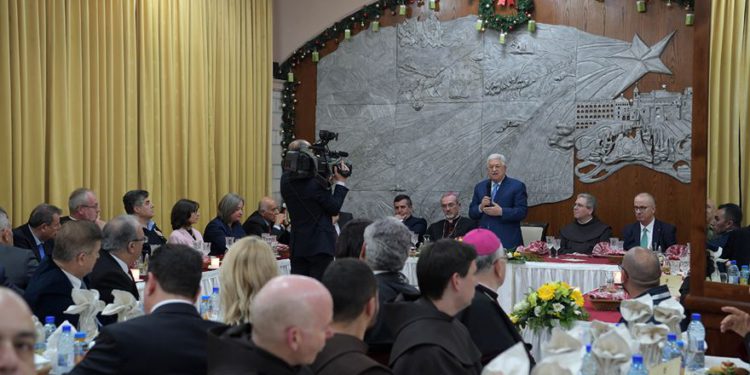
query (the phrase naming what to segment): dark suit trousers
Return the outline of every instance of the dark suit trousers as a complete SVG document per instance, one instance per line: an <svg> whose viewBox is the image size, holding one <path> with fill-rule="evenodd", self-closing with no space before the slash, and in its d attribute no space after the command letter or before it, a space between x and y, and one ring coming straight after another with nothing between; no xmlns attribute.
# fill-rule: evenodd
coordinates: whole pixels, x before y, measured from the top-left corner
<svg viewBox="0 0 750 375"><path fill-rule="evenodd" d="M333 256L328 254L317 254L312 256L292 256L290 260L291 270L291 274L305 275L316 279L320 281L327 267L333 260Z"/></svg>

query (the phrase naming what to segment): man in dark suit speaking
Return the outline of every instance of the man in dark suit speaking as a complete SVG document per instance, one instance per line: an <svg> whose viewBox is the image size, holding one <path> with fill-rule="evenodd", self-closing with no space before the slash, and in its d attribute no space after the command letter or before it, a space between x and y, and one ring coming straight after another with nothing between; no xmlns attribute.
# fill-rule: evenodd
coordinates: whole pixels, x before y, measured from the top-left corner
<svg viewBox="0 0 750 375"><path fill-rule="evenodd" d="M207 374L206 342L208 329L221 325L220 323L202 319L194 305L200 290L202 258L198 252L184 245L166 244L157 249L150 259L148 277L144 292L144 309L149 315L104 327L95 340L95 344L82 361L69 374L75 375L88 374Z"/></svg>
<svg viewBox="0 0 750 375"><path fill-rule="evenodd" d="M309 276L320 280L327 266L333 259L336 238L336 234L332 219L340 210L348 191L345 183L347 179L343 174L347 174L348 169L343 163L332 171L329 178L324 171L319 171L313 166L313 175L299 175L285 167L280 183L281 194L287 205L292 223L290 247L291 251L291 273ZM289 146L289 151L298 153L300 166L307 162L301 160L309 154L310 143L304 140L295 140Z"/></svg>
<svg viewBox="0 0 750 375"><path fill-rule="evenodd" d="M479 227L489 229L499 237L505 248L515 248L523 243L520 226L521 221L527 216L527 194L525 184L518 180L506 176L507 167L505 157L500 154L491 154L487 160L488 178L480 182L475 186L469 210L470 219L479 220Z"/></svg>
<svg viewBox="0 0 750 375"><path fill-rule="evenodd" d="M648 193L639 193L634 199L634 210L637 222L627 225L623 230L624 249L629 249L638 246L649 249L665 251L670 246L676 244L676 229L673 225L659 220L655 218L656 206L654 197Z"/></svg>

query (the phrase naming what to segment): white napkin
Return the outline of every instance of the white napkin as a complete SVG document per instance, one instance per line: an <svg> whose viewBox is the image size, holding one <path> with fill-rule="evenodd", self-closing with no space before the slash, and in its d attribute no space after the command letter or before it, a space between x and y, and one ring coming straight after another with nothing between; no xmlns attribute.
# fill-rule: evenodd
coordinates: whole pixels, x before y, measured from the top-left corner
<svg viewBox="0 0 750 375"><path fill-rule="evenodd" d="M103 310L102 315L117 315L117 322L121 322L144 314L139 308L138 302L132 294L126 291L118 290L112 290L112 294L114 298L113 303L108 304Z"/></svg>
<svg viewBox="0 0 750 375"><path fill-rule="evenodd" d="M105 308L105 303L99 299L99 294L98 290L92 289L72 289L72 296L75 305L69 306L63 313L74 315L79 315L79 323L78 330L86 333L88 338L95 338L98 334L98 328L96 320L96 315Z"/></svg>
<svg viewBox="0 0 750 375"><path fill-rule="evenodd" d="M530 364L528 356L522 341L514 345L509 349L500 354L487 364L483 369L481 373L483 375L525 375L529 374Z"/></svg>
<svg viewBox="0 0 750 375"><path fill-rule="evenodd" d="M590 332L592 340L590 341L594 342L601 336L606 333L611 331L613 329L612 325L601 321L596 320L591 322L590 327Z"/></svg>
<svg viewBox="0 0 750 375"><path fill-rule="evenodd" d="M646 294L635 299L623 300L620 305L620 311L623 318L628 324L632 335L634 336L633 328L636 323L644 323L650 320L653 315L653 300L650 294L646 293Z"/></svg>
<svg viewBox="0 0 750 375"><path fill-rule="evenodd" d="M647 368L652 366L658 364L661 358L661 348L662 344L666 339L669 329L666 325L661 324L659 325L638 323L633 326L634 339L638 342L640 351L643 357L644 364Z"/></svg>
<svg viewBox="0 0 750 375"><path fill-rule="evenodd" d="M77 331L75 327L66 319L62 324L61 323L47 341L47 347L44 353L44 357L51 361L51 362L56 363L57 357L57 343L59 338L62 333L63 327L67 325L71 327L71 335L74 336Z"/></svg>
<svg viewBox="0 0 750 375"><path fill-rule="evenodd" d="M705 249L709 252L710 259L709 261L713 263L714 267L714 272L710 275L706 276L710 276L710 280L716 282L721 282L720 276L720 272L717 263L721 261L721 256L723 252L723 247L718 247L717 251L712 251L709 249Z"/></svg>
<svg viewBox="0 0 750 375"><path fill-rule="evenodd" d="M536 365L530 375L572 375L573 373L569 370L563 367L559 364L555 362L547 362L546 360Z"/></svg>
<svg viewBox="0 0 750 375"><path fill-rule="evenodd" d="M654 308L654 319L659 322L665 324L669 328L669 332L679 333L681 332L680 323L685 317L684 312L684 307L676 300L672 298L668 298L660 303L657 307Z"/></svg>
<svg viewBox="0 0 750 375"><path fill-rule="evenodd" d="M611 331L604 334L593 344L591 353L597 363L598 374L614 374L619 372L621 366L629 364L632 354L631 350L626 340L615 331Z"/></svg>
<svg viewBox="0 0 750 375"><path fill-rule="evenodd" d="M542 345L542 350L544 354L542 363L553 363L557 364L559 368L564 369L572 374L579 372L583 353L583 346L581 342L569 333L555 326L552 332L549 342Z"/></svg>

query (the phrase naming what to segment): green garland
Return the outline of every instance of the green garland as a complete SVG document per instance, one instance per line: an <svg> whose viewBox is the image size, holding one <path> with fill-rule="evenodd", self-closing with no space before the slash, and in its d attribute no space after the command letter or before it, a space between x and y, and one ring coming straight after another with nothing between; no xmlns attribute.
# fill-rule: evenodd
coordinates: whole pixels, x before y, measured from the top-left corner
<svg viewBox="0 0 750 375"><path fill-rule="evenodd" d="M495 4L495 0L481 0L479 6L479 18L483 23L483 27L501 32L510 32L515 28L521 26L530 20L534 7L533 0L518 0L517 5L517 13L514 15L500 15L496 14Z"/></svg>

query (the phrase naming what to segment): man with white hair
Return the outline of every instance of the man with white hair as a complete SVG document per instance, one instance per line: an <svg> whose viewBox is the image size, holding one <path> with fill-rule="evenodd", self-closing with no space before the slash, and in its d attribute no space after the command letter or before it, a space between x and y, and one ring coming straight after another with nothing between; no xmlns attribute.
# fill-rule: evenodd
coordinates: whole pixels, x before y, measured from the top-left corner
<svg viewBox="0 0 750 375"><path fill-rule="evenodd" d="M475 220L479 220L479 227L490 230L497 235L505 246L509 248L515 248L523 243L520 224L527 214L527 194L525 184L518 180L511 178L506 175L507 168L506 159L502 154L491 154L487 160L488 178L475 185L472 199L469 210L469 217Z"/></svg>
<svg viewBox="0 0 750 375"><path fill-rule="evenodd" d="M459 318L467 328L476 346L482 353L482 364L485 365L495 357L519 342L524 342L518 331L498 302L498 295L497 291L504 283L506 272L507 257L500 241L495 234L488 230L479 228L471 231L463 238L463 243L472 245L477 252L476 265L477 263L475 294L470 306L460 313ZM530 362L532 366L536 363L526 347Z"/></svg>
<svg viewBox="0 0 750 375"><path fill-rule="evenodd" d="M298 275L277 276L269 281L258 293L254 299L250 311L253 327L248 324L231 327L223 327L210 330L208 346L208 374L230 374L241 373L286 375L284 374L313 374L307 365L312 364L326 342L333 334L331 327L333 316L333 301L330 293L320 282L310 277Z"/></svg>
<svg viewBox="0 0 750 375"><path fill-rule="evenodd" d="M430 225L426 233L433 242L443 238L454 238L462 237L471 230L477 227L476 221L460 215L461 207L458 192L446 192L441 196L440 203L445 218Z"/></svg>

